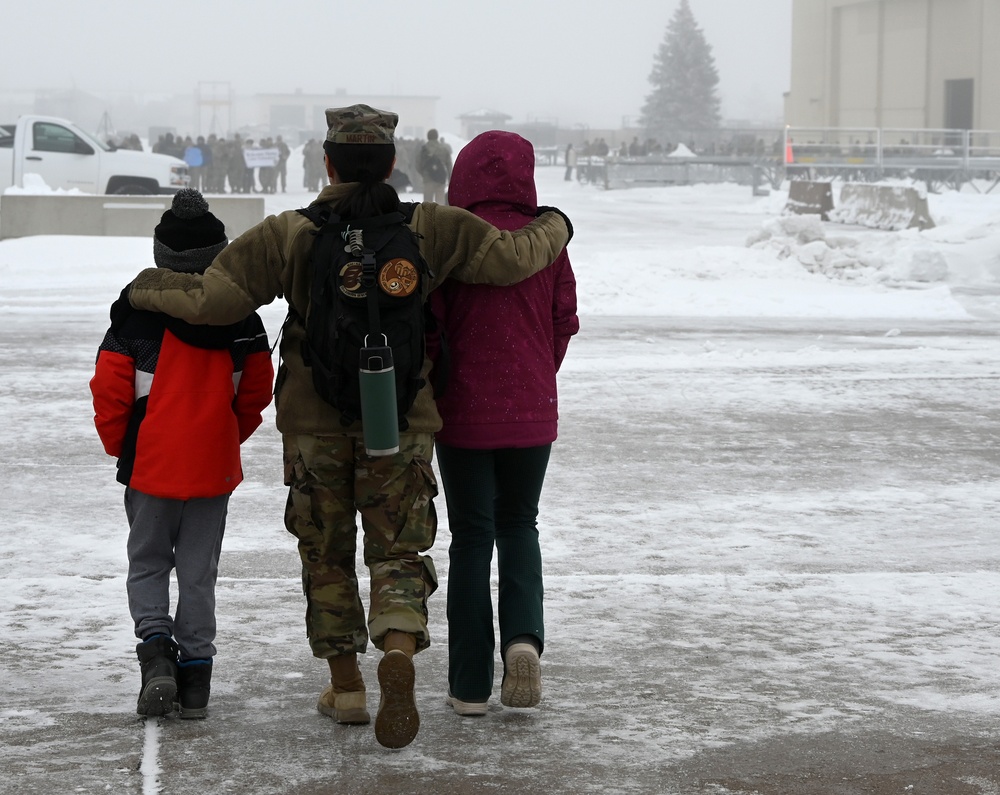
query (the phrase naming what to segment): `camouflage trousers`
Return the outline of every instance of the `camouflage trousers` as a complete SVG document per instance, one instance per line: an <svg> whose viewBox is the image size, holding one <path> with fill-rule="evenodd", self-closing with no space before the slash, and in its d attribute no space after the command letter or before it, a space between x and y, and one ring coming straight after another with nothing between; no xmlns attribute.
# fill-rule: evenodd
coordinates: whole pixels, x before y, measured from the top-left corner
<svg viewBox="0 0 1000 795"><path fill-rule="evenodd" d="M290 435L283 436L285 484L290 486L285 515L285 528L297 538L302 565L303 589L307 600L306 629L313 655L322 659L365 650L369 639L380 650L386 633L395 629L416 635L418 650L428 647L427 600L438 586L432 559L423 554L434 544L437 522L433 500L438 491L432 467L433 439L431 434L402 433L399 452L393 456L369 457L360 434L322 436ZM356 571L357 533L356 516L361 513L364 561L370 573L370 596L367 626Z"/></svg>

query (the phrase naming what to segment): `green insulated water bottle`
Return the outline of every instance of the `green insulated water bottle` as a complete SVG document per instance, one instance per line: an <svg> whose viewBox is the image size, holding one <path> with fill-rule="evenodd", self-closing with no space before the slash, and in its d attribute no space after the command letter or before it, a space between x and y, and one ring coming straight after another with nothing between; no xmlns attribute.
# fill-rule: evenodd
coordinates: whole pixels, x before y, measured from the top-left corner
<svg viewBox="0 0 1000 795"><path fill-rule="evenodd" d="M360 370L359 375L363 433L366 451L369 456L386 456L399 452L399 430L396 401L396 386L391 346L366 346L360 350Z"/></svg>

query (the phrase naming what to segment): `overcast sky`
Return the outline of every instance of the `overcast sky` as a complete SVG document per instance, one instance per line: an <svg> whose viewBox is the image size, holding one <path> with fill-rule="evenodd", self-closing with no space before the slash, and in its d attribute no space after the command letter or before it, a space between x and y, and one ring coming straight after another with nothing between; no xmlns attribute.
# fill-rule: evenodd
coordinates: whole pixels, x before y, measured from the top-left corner
<svg viewBox="0 0 1000 795"><path fill-rule="evenodd" d="M456 115L486 107L510 114L515 121L549 120L564 126L617 127L641 111L655 54L680 0L630 0L593 4L572 0L506 0L500 3L460 0L317 2L298 0L167 0L163 2L52 0L10 0L0 29L0 91L76 88L99 94L113 91L194 93L200 81L230 83L233 93L282 92L333 93L338 87L352 94L437 96L438 124L446 129ZM689 0L716 59L724 118L778 120L782 112L782 95L789 83L791 0Z"/></svg>

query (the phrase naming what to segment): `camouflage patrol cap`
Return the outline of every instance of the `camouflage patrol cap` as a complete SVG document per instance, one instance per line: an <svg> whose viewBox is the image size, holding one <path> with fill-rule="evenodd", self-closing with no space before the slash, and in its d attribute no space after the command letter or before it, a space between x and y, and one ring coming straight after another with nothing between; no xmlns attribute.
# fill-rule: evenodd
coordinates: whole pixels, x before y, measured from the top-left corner
<svg viewBox="0 0 1000 795"><path fill-rule="evenodd" d="M364 104L357 104L348 107L340 108L330 108L325 110L328 127L326 140L338 144L394 144L394 129L398 122L398 114L373 108Z"/></svg>

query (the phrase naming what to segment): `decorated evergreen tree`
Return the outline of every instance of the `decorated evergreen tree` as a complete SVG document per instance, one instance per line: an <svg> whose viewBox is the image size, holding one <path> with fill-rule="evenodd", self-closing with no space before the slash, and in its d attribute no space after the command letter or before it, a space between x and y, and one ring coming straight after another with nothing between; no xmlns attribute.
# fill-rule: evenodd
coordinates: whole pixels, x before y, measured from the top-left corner
<svg viewBox="0 0 1000 795"><path fill-rule="evenodd" d="M663 144L695 132L717 129L720 121L720 103L717 93L718 75L711 49L696 21L687 0L682 1L668 25L663 41L659 47L649 79L653 89L646 99L640 122L649 137L656 139Z"/></svg>

